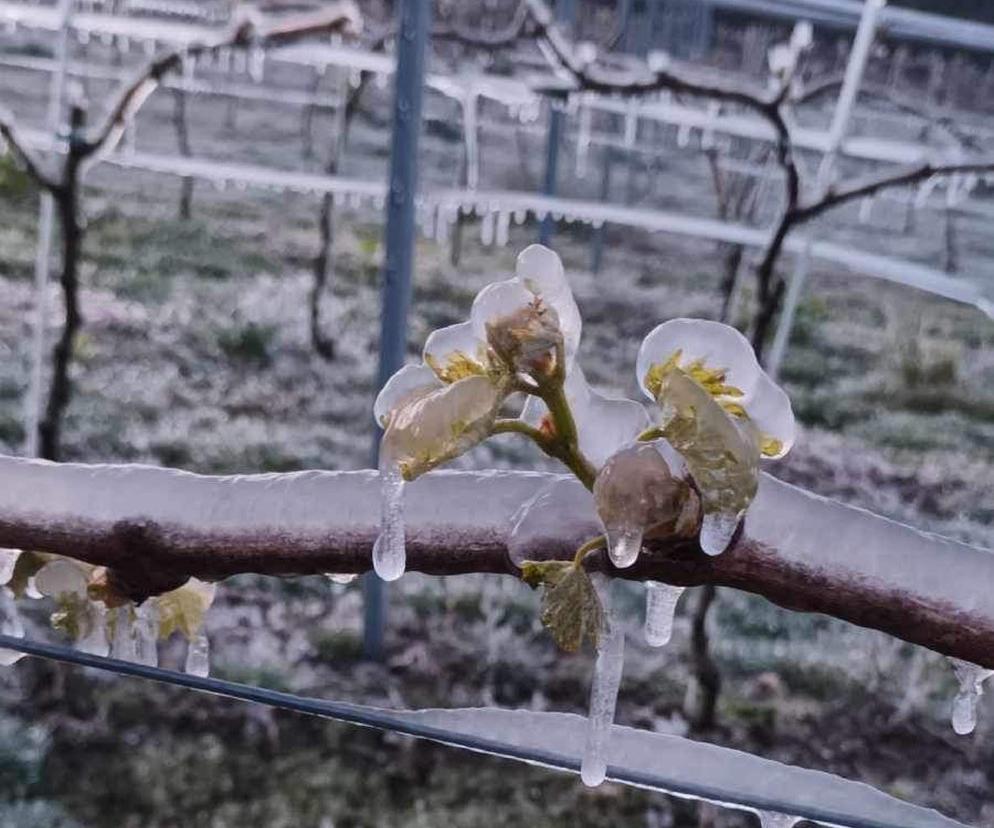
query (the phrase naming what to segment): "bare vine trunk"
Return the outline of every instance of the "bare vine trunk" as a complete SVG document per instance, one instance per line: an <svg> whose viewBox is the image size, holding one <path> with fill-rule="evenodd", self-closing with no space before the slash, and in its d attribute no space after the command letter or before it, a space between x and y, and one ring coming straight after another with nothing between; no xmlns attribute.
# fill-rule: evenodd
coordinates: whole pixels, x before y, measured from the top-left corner
<svg viewBox="0 0 994 828"><path fill-rule="evenodd" d="M61 442L63 419L72 395L71 366L76 337L82 324L82 318L79 306L79 262L83 239L83 229L79 219L78 160L70 151L66 164L63 182L53 194L61 231L61 250L62 266L60 280L64 300L65 320L61 334L53 349L52 370L49 393L44 416L39 425L39 448L42 459L61 460Z"/></svg>
<svg viewBox="0 0 994 828"><path fill-rule="evenodd" d="M192 157L192 151L189 139L189 133L186 109L186 98L184 90L176 89L173 93L173 121L179 154L185 158ZM184 221L190 219L192 214L192 201L194 186L194 179L190 176L184 176L182 180L179 207L179 218Z"/></svg>

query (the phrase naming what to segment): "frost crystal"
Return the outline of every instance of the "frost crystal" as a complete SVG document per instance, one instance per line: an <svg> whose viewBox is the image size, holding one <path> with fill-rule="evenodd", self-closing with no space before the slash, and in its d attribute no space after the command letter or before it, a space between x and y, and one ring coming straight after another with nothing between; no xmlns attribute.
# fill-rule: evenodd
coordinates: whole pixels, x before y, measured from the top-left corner
<svg viewBox="0 0 994 828"><path fill-rule="evenodd" d="M994 674L994 671L957 659L949 658L959 684L959 690L954 700L952 708L952 725L955 732L959 735L968 735L975 729L977 704L983 692L983 683Z"/></svg>
<svg viewBox="0 0 994 828"><path fill-rule="evenodd" d="M662 647L669 643L672 635L673 622L678 601L685 590L685 587L650 581L646 583L646 607L644 633L647 644L653 647Z"/></svg>
<svg viewBox="0 0 994 828"><path fill-rule="evenodd" d="M7 587L1 587L0 592L0 633L8 636L22 638L24 634L24 630L13 594ZM8 649L0 649L0 666L11 666L25 656L22 652Z"/></svg>
<svg viewBox="0 0 994 828"><path fill-rule="evenodd" d="M380 470L381 480L381 529L374 546L372 555L374 571L383 581L392 581L402 577L406 567L405 530L403 510L403 498L404 482L397 465L387 465Z"/></svg>
<svg viewBox="0 0 994 828"><path fill-rule="evenodd" d="M597 786L604 781L607 769L607 751L624 664L624 633L610 605L609 585L601 578L601 596L605 611L605 628L599 640L591 689L586 740L581 766L581 779L588 786Z"/></svg>
<svg viewBox="0 0 994 828"><path fill-rule="evenodd" d="M184 669L188 673L196 676L205 677L209 675L209 641L205 633L201 632L188 642L188 646Z"/></svg>

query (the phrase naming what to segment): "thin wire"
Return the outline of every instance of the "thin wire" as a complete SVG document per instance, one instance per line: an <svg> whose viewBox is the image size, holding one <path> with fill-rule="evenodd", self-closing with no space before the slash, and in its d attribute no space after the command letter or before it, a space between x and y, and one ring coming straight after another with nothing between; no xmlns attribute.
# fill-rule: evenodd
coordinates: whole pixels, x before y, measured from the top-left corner
<svg viewBox="0 0 994 828"><path fill-rule="evenodd" d="M0 634L0 648L18 651L28 655L132 677L150 680L225 697L407 735L486 754L495 755L560 770L579 773L580 759L554 752L521 747L494 739L483 738L412 721L405 713L351 703L313 698L209 677L202 677L158 667L89 654L69 647ZM803 819L844 828L905 828L900 824L852 817L809 807L799 808L795 803L747 798L705 785L690 784L611 765L607 774L609 779L626 784L682 797L705 800L727 806L795 815Z"/></svg>

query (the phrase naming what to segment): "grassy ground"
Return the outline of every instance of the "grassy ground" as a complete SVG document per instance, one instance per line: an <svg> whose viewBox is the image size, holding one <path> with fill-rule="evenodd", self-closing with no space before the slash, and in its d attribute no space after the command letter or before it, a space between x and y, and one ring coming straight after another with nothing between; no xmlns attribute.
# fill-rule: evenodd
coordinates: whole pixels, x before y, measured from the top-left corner
<svg viewBox="0 0 994 828"><path fill-rule="evenodd" d="M65 446L71 460L149 462L214 473L361 467L367 463L378 328L379 226L368 212L344 215L327 302L328 331L338 342L338 359L326 363L309 348L306 308L317 208L310 196L237 193L198 187L192 221L176 221L177 182L97 170L89 188L83 304L86 326L78 346ZM0 824L130 826L560 825L747 825L741 814L699 815L695 805L612 785L588 792L572 777L339 725L38 663L24 663L3 678ZM772 469L780 477L909 522L993 546L994 326L967 309L895 287L820 269L800 314L783 377L805 431L795 451ZM826 618L793 615L748 596L725 593L713 620L715 647L726 681L718 728L706 738L784 760L846 774L979 825L993 826L994 710L987 704L975 737L956 738L946 722L954 681L941 659ZM523 586L483 577L433 579L410 576L395 591L384 666L358 662L359 591L311 579L275 583L247 577L225 585L209 623L217 675L332 697L411 706L491 704L583 709L590 668L590 655L561 656L537 624L535 596ZM597 276L587 271L589 233L564 229L556 236L586 320L581 359L592 382L635 396L634 357L641 337L663 318L718 314L718 257L710 244L628 231L608 231L605 268ZM0 451L15 451L20 443L29 336L36 195L15 173L0 166ZM431 329L464 318L477 289L513 268L514 254L536 231L515 227L508 249L482 248L471 226L459 268L450 266L446 249L420 241L410 342L412 358ZM631 641L618 718L623 722L679 732L687 672L685 619L679 618L674 644L659 653L638 644L639 595L631 594ZM545 467L546 462L506 436L459 460L464 467ZM240 134L257 136L260 159L285 158L288 127L251 110L240 114ZM673 160L657 184L674 203L700 196L704 172ZM359 130L356 169L382 164L380 132L369 124ZM425 149L432 175L442 179L455 149L438 130ZM227 148L218 113L203 111L200 141ZM529 173L506 154L491 163L505 184ZM153 111L148 142L162 142L163 111ZM919 227L918 256L926 258L935 239ZM871 235L840 220L837 232ZM52 292L51 323L59 324L57 293ZM901 237L894 246L912 250L917 239ZM182 654L171 647L163 659L177 664Z"/></svg>

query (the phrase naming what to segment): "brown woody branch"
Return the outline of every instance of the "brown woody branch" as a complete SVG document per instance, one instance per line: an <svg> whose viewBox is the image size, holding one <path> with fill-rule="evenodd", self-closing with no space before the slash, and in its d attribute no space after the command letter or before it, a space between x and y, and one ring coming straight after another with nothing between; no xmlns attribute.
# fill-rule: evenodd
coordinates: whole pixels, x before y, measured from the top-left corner
<svg viewBox="0 0 994 828"><path fill-rule="evenodd" d="M85 140L80 152L83 157L113 150L131 119L168 73L181 70L185 62L225 49L242 48L268 49L313 35L339 33L356 33L361 25L361 17L353 0L339 0L316 12L297 16L267 25L253 18L242 21L226 34L212 41L188 44L151 61L119 95L104 123L93 135Z"/></svg>
<svg viewBox="0 0 994 828"><path fill-rule="evenodd" d="M120 584L132 585L136 598L193 577L216 580L242 573L286 576L367 571L379 521L379 482L375 472L316 472L220 478L138 466L89 466L0 458L0 546L57 553L113 569ZM702 554L694 540L659 541L628 570L614 571L603 554L591 554L588 565L621 577L685 585L714 584L753 592L791 610L822 613L885 632L944 654L994 668L994 601L976 587L994 579L994 553L922 533L764 477L739 538L727 552L713 558ZM432 575L475 573L518 574L507 552L515 516L522 505L559 477L525 472L453 473L433 473L411 485L406 494L408 569ZM569 529L558 514L545 537L530 537L527 557L570 560L580 543L601 530L592 508L576 506ZM935 569L943 578L923 578L919 573Z"/></svg>
<svg viewBox="0 0 994 828"><path fill-rule="evenodd" d="M55 190L58 185L55 179L51 178L43 169L40 161L28 147L18 134L13 113L0 105L0 136L23 166L31 178L41 187L51 192Z"/></svg>

